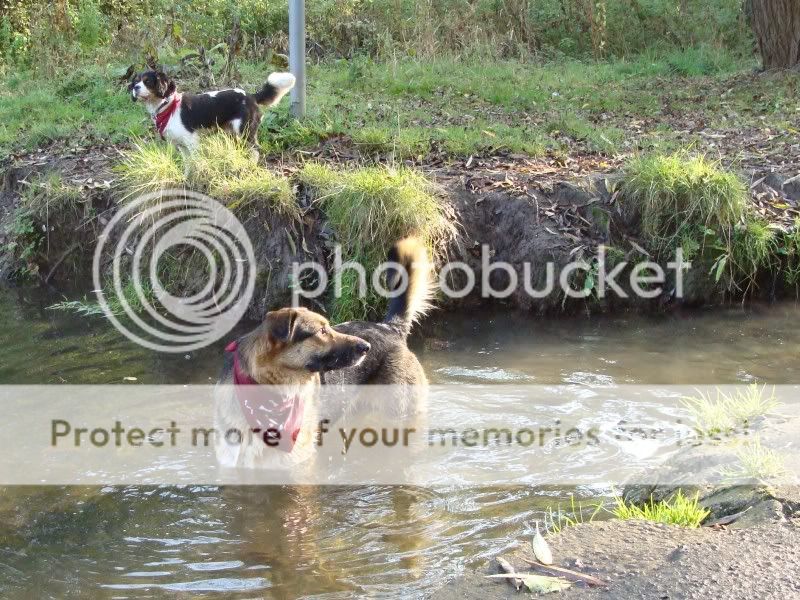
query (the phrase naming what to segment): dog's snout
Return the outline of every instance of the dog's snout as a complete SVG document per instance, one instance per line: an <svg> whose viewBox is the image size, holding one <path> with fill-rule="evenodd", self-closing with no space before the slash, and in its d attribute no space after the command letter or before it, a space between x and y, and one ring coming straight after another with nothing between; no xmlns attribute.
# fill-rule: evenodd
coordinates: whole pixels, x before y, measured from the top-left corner
<svg viewBox="0 0 800 600"><path fill-rule="evenodd" d="M367 354L372 346L367 342L365 341L359 341L356 346L356 350L361 354Z"/></svg>

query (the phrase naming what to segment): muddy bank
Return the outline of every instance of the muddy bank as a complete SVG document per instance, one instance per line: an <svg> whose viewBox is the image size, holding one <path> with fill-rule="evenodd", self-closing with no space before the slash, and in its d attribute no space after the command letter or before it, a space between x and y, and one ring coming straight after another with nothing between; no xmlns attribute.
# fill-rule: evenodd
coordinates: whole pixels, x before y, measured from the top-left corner
<svg viewBox="0 0 800 600"><path fill-rule="evenodd" d="M601 312L629 309L649 311L680 305L715 304L739 299L736 294L722 293L710 272L711 264L697 263L686 273L683 298L675 298L674 270L665 268L666 279L659 292L644 300L631 292L629 267L622 269L616 279L627 298L612 292L598 298L597 247L607 247L607 272L621 262L630 264L649 259L636 220L622 214L615 189L618 173L564 172L555 167L553 159L513 157L475 159L434 169L427 173L438 186L440 199L460 233L447 249L446 260L467 263L477 280L471 292L460 298L440 298L439 305L448 310L497 302L515 309L540 313ZM120 156L117 148L94 148L82 155L28 154L4 165L0 205L0 273L5 279L34 280L72 295L92 289L88 281L97 236L115 212L122 193L116 186L113 166ZM247 315L259 319L267 310L287 304L291 298L293 262L316 261L332 268L332 249L337 240L324 215L310 200L300 184L293 187L302 215L298 218L275 214L265 203L251 202L238 215L253 242L257 263L256 290ZM761 212L788 227L800 213L795 209L800 198L800 180L772 173L752 173L751 193ZM20 201L43 177L56 172L66 186L81 193L79 201L48 203L47 213L26 214ZM504 297L485 297L480 288L486 264L508 262L520 282ZM756 285L746 295L770 300L793 294L778 271L759 273ZM494 291L509 287L509 272L495 268L486 276ZM575 261L586 265L565 279L574 294L565 294L559 277L562 267ZM461 270L452 270L447 281L451 289L463 290L469 283ZM552 263L555 272L552 291L540 298L538 292L547 287L547 263ZM201 287L202 277L187 276L181 284L188 293ZM324 309L324 302L313 301L313 308ZM602 169L602 162L587 166ZM187 266L196 257L186 256Z"/></svg>
<svg viewBox="0 0 800 600"><path fill-rule="evenodd" d="M611 521L576 525L548 538L557 565L580 571L603 580L607 585L594 587L578 584L552 597L567 598L613 598L622 600L655 599L674 600L716 598L750 600L754 598L792 598L800 595L800 555L795 550L800 540L800 523L793 521L740 530L688 529L639 521ZM488 600L522 597L508 584L489 579L485 575L497 572L496 563L447 583L431 597L435 600L475 599ZM509 557L514 567L527 573L528 569L523 557L532 558L526 548Z"/></svg>
<svg viewBox="0 0 800 600"><path fill-rule="evenodd" d="M680 450L664 464L633 479L652 483L626 485L623 494L626 502L640 505L670 499L680 490L686 496L697 494L700 506L709 511L701 527L693 529L638 520L596 520L565 527L559 532L546 536L557 566L599 579L603 583L591 586L566 574L573 586L559 595L567 598L682 599L699 598L786 598L800 595L800 558L795 549L800 540L800 485L769 481L728 484L720 474L740 461L741 442L719 440ZM501 599L515 597L517 593L509 583L485 577L500 570L494 558L481 567L451 581L432 596L435 600L464 599ZM797 442L800 423L796 417L783 414L771 417L770 427L754 434L767 437L770 447L779 449L786 475L795 472L799 465L796 453L789 452ZM528 535L521 535L515 546L501 554L520 572L556 576L565 574L531 567L529 561L534 559Z"/></svg>

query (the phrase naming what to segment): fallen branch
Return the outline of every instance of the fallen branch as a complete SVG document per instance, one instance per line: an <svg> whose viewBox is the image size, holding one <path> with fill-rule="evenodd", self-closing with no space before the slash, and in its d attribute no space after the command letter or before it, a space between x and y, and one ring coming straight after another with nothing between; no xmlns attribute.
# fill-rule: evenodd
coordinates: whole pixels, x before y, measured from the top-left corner
<svg viewBox="0 0 800 600"><path fill-rule="evenodd" d="M603 586L607 585L607 582L595 577L561 567L557 567L552 565L546 565L537 561L528 559L523 557L523 560L532 566L545 570L557 573L569 575L590 585L599 586Z"/></svg>

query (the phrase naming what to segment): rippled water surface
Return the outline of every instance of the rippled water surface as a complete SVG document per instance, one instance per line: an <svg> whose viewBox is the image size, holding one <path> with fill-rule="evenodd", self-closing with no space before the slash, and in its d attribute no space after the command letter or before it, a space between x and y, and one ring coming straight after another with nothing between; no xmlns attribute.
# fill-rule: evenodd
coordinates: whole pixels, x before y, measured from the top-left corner
<svg viewBox="0 0 800 600"><path fill-rule="evenodd" d="M194 596L244 598L347 598L366 594L405 597L422 596L466 567L511 545L547 507L568 506L570 492L589 504L610 491L599 485L570 490L534 486L448 490L381 487L261 488L221 489L216 487L112 488L6 488L0 497L0 596L5 597L135 597ZM664 316L560 320L503 313L437 316L427 321L411 342L433 382L469 384L515 383L595 385L746 382L799 383L800 330L796 325L800 312L793 303L774 306ZM192 355L160 356L129 343L101 319L78 319L43 309L50 302L32 291L0 291L4 327L0 331L0 383L203 383L215 380L224 343ZM649 406L610 407L602 418L617 419L632 411L656 424L668 416ZM578 403L555 407L543 419L587 409ZM467 396L432 410L470 411ZM453 468L483 468L466 460Z"/></svg>

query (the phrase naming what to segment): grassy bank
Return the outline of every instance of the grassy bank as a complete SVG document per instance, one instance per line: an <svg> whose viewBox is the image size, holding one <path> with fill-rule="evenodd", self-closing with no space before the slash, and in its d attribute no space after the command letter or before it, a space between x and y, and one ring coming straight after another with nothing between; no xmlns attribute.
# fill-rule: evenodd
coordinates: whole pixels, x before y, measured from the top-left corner
<svg viewBox="0 0 800 600"><path fill-rule="evenodd" d="M797 75L755 77L743 76L756 64L710 48L642 55L635 59L590 63L567 60L536 62L447 59L376 62L366 58L327 62L311 67L309 77L309 118L299 123L288 118L287 103L268 113L258 138L264 155L288 157L317 147L323 140L334 140L347 147L340 155L366 161L378 158L422 162L431 157L464 157L502 151L527 155L597 153L613 156L643 150L668 150L691 144L704 148L711 143L720 154L735 154L747 137L792 135L798 92ZM125 72L125 63L102 67L88 61L50 76L31 70L9 72L2 76L0 146L3 152L27 150L57 142L77 146L129 142L133 136L154 136L151 124L142 107L131 102L118 78ZM274 66L261 62L241 64L235 83L251 90L259 86ZM182 90L195 90L200 86L195 73L183 70L176 75ZM717 140L706 136L722 135L733 129L746 133L745 139ZM217 83L225 83L218 72Z"/></svg>

